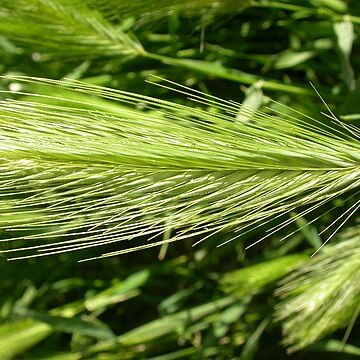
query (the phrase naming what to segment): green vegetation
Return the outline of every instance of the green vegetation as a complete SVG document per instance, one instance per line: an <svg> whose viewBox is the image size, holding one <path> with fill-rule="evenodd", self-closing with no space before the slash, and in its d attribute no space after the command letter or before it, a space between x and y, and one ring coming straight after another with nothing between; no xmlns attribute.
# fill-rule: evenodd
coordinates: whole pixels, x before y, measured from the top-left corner
<svg viewBox="0 0 360 360"><path fill-rule="evenodd" d="M359 190L360 180L360 87L359 68L360 2L347 0L222 0L143 1L101 0L0 0L0 169L0 359L67 360L170 359L350 359L360 354L360 336L357 320L360 310Z"/></svg>

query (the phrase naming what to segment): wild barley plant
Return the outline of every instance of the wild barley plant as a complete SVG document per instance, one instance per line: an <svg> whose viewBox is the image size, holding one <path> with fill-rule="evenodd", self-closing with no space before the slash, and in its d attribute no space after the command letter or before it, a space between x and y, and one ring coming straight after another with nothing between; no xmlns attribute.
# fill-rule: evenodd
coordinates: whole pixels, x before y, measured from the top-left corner
<svg viewBox="0 0 360 360"><path fill-rule="evenodd" d="M1 209L0 228L7 234L2 241L5 255L13 260L94 248L103 258L185 239L197 239L195 244L217 234L232 233L231 240L236 240L255 227L265 227L270 220L301 207L296 216L265 232L263 239L344 194L350 194L353 203L333 225L326 242L330 241L344 223L357 212L359 207L360 149L358 128L341 122L330 112L326 118L314 119L283 107L284 111L261 112L168 82L161 86L174 88L192 99L192 105L182 105L162 100L76 81L64 81L14 76L10 80L17 83L53 87L53 94L60 88L71 89L68 96L21 92L22 100L2 100L0 109ZM26 1L13 2L1 0L0 27L9 38L36 49L50 58L83 59L85 53L95 59L109 58L120 63L140 56L167 64L202 72L206 62L182 59L173 59L146 51L135 37L113 26L110 20L124 11L120 4L89 1L81 5L71 1L34 1L31 5ZM359 276L358 225L343 233L339 244L326 246L309 263L305 263L283 282L277 293L284 299L277 307L277 318L284 321L284 342L292 350L299 350L340 327L354 322L359 312L360 281ZM236 71L226 71L220 66L212 66L212 70L217 76L247 84L255 83L259 77ZM179 4L163 5L160 12L144 11L134 2L131 10L146 22L173 11ZM288 93L309 94L312 90L271 81L261 81L264 89L279 89ZM232 1L226 2L226 6L218 8L210 1L203 1L218 11L231 8ZM111 244L118 244L119 250L102 253ZM198 9L189 2L186 9L191 12ZM105 18L93 9L102 8ZM349 71L349 87L354 82ZM59 44L66 45L66 53Z"/></svg>

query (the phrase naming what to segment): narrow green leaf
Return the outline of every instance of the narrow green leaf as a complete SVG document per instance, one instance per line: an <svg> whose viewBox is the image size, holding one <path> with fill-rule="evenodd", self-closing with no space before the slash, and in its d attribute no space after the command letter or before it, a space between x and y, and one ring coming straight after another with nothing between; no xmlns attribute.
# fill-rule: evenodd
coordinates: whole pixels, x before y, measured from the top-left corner
<svg viewBox="0 0 360 360"><path fill-rule="evenodd" d="M226 335L230 328L233 323L240 321L241 317L246 311L251 300L251 297L245 297L235 304L230 306L226 309L221 312L217 321L213 325L213 331L215 336L220 339L222 337Z"/></svg>
<svg viewBox="0 0 360 360"><path fill-rule="evenodd" d="M182 327L198 321L202 318L216 312L216 313L235 302L235 299L230 297L226 297L219 300L214 301L170 315L160 318L149 323L134 329L118 337L118 342L125 346L133 346L137 344L145 343L169 334Z"/></svg>
<svg viewBox="0 0 360 360"><path fill-rule="evenodd" d="M294 213L295 220L296 218L295 222L299 229L301 233L308 242L315 250L322 246L322 242L319 236L316 228L308 223L304 217L300 217L295 214Z"/></svg>
<svg viewBox="0 0 360 360"><path fill-rule="evenodd" d="M26 319L22 320L19 320L15 322L4 324L0 326L0 356L1 360L11 360L34 346L49 336L53 332L53 328L49 325L32 319Z"/></svg>
<svg viewBox="0 0 360 360"><path fill-rule="evenodd" d="M29 355L24 358L26 360L79 360L83 359L83 357L81 353L72 352L56 353L50 352L43 354L39 355L39 352L35 355Z"/></svg>
<svg viewBox="0 0 360 360"><path fill-rule="evenodd" d="M310 3L320 8L325 7L329 9L333 10L340 13L345 13L348 9L347 3L345 1L341 0L310 0Z"/></svg>
<svg viewBox="0 0 360 360"><path fill-rule="evenodd" d="M177 351L158 356L152 357L147 360L169 360L186 359L190 358L198 353L198 351L196 348L192 347L190 348L182 349Z"/></svg>
<svg viewBox="0 0 360 360"><path fill-rule="evenodd" d="M310 346L308 349L309 351L330 352L334 352L343 354L354 355L360 356L360 347L355 346L351 344L345 344L338 340L332 339L328 340L321 341L315 344Z"/></svg>
<svg viewBox="0 0 360 360"><path fill-rule="evenodd" d="M252 115L258 110L260 109L264 102L264 96L261 88L262 86L262 80L261 82L256 83L247 89L245 93L245 98L236 117L236 121L245 123L251 120Z"/></svg>
<svg viewBox="0 0 360 360"><path fill-rule="evenodd" d="M260 338L270 321L268 318L263 320L254 332L250 335L245 344L241 353L240 358L239 360L251 360L255 359L256 352L258 351L259 343Z"/></svg>
<svg viewBox="0 0 360 360"><path fill-rule="evenodd" d="M63 332L75 334L80 334L85 335L101 340L107 340L114 339L115 336L110 329L104 324L97 320L89 318L77 316L72 318L63 317L59 316L52 316L47 314L34 311L29 311L27 315L38 321L40 321L52 327L53 330Z"/></svg>
<svg viewBox="0 0 360 360"><path fill-rule="evenodd" d="M103 291L85 300L85 306L89 311L93 311L104 310L109 306L128 299L139 294L139 287L146 283L146 282L149 277L149 270L144 270L136 273L130 276L126 279L115 284Z"/></svg>
<svg viewBox="0 0 360 360"><path fill-rule="evenodd" d="M286 50L278 55L273 65L273 68L278 70L283 69L291 68L295 66L303 63L317 55L316 54L316 52L312 51L308 51L296 52L292 50Z"/></svg>
<svg viewBox="0 0 360 360"><path fill-rule="evenodd" d="M265 80L259 76L241 71L236 69L228 68L219 63L208 62L203 60L181 59L165 57L149 53L145 56L152 58L157 59L166 64L183 68L190 69L190 70L205 74L212 77L217 77L241 83L249 85L259 82L261 82L263 88L270 90L302 95L314 96L314 93L309 89L303 86L295 85L290 85L279 82L275 80Z"/></svg>
<svg viewBox="0 0 360 360"><path fill-rule="evenodd" d="M337 47L340 55L343 71L345 82L350 91L355 89L355 77L354 72L351 65L350 59L354 38L355 37L353 25L351 21L342 21L334 24L334 30L337 42Z"/></svg>

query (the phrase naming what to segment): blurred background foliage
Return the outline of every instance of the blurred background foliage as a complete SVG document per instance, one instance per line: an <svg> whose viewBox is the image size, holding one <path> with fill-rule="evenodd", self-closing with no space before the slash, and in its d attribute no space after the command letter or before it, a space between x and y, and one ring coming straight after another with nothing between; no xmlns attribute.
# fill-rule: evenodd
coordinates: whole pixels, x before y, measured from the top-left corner
<svg viewBox="0 0 360 360"><path fill-rule="evenodd" d="M359 292L359 216L355 213L321 254L310 260L310 256L331 233L325 229L356 202L356 193L332 201L333 210L321 216L328 208L320 208L309 218L302 218L246 251L244 247L263 237L268 225L256 228L220 249L212 239L193 248L190 240L164 247L86 263L77 262L86 256L86 252L7 263L5 256L0 257L0 359L66 360L89 359L151 359L155 360L186 359L349 359L360 355L360 333L355 322L360 309ZM356 126L360 119L359 37L360 31L360 1L330 0L191 0L162 1L84 0L0 0L0 73L4 75L26 75L57 79L68 78L186 103L187 98L162 87L147 84L146 80L157 82L153 74L219 97L245 103L254 110L278 107L270 98L317 119L324 107L308 82L313 83L331 108L341 119ZM17 97L22 90L57 96L76 96L63 89L51 89L2 79L0 89L11 93L1 93L1 98ZM76 93L91 108L105 104L115 111L120 111L117 104L85 94ZM276 225L296 214L285 214L272 222ZM221 242L226 241L226 234L221 234ZM287 305L295 303L296 311ZM6 236L0 231L0 239Z"/></svg>

